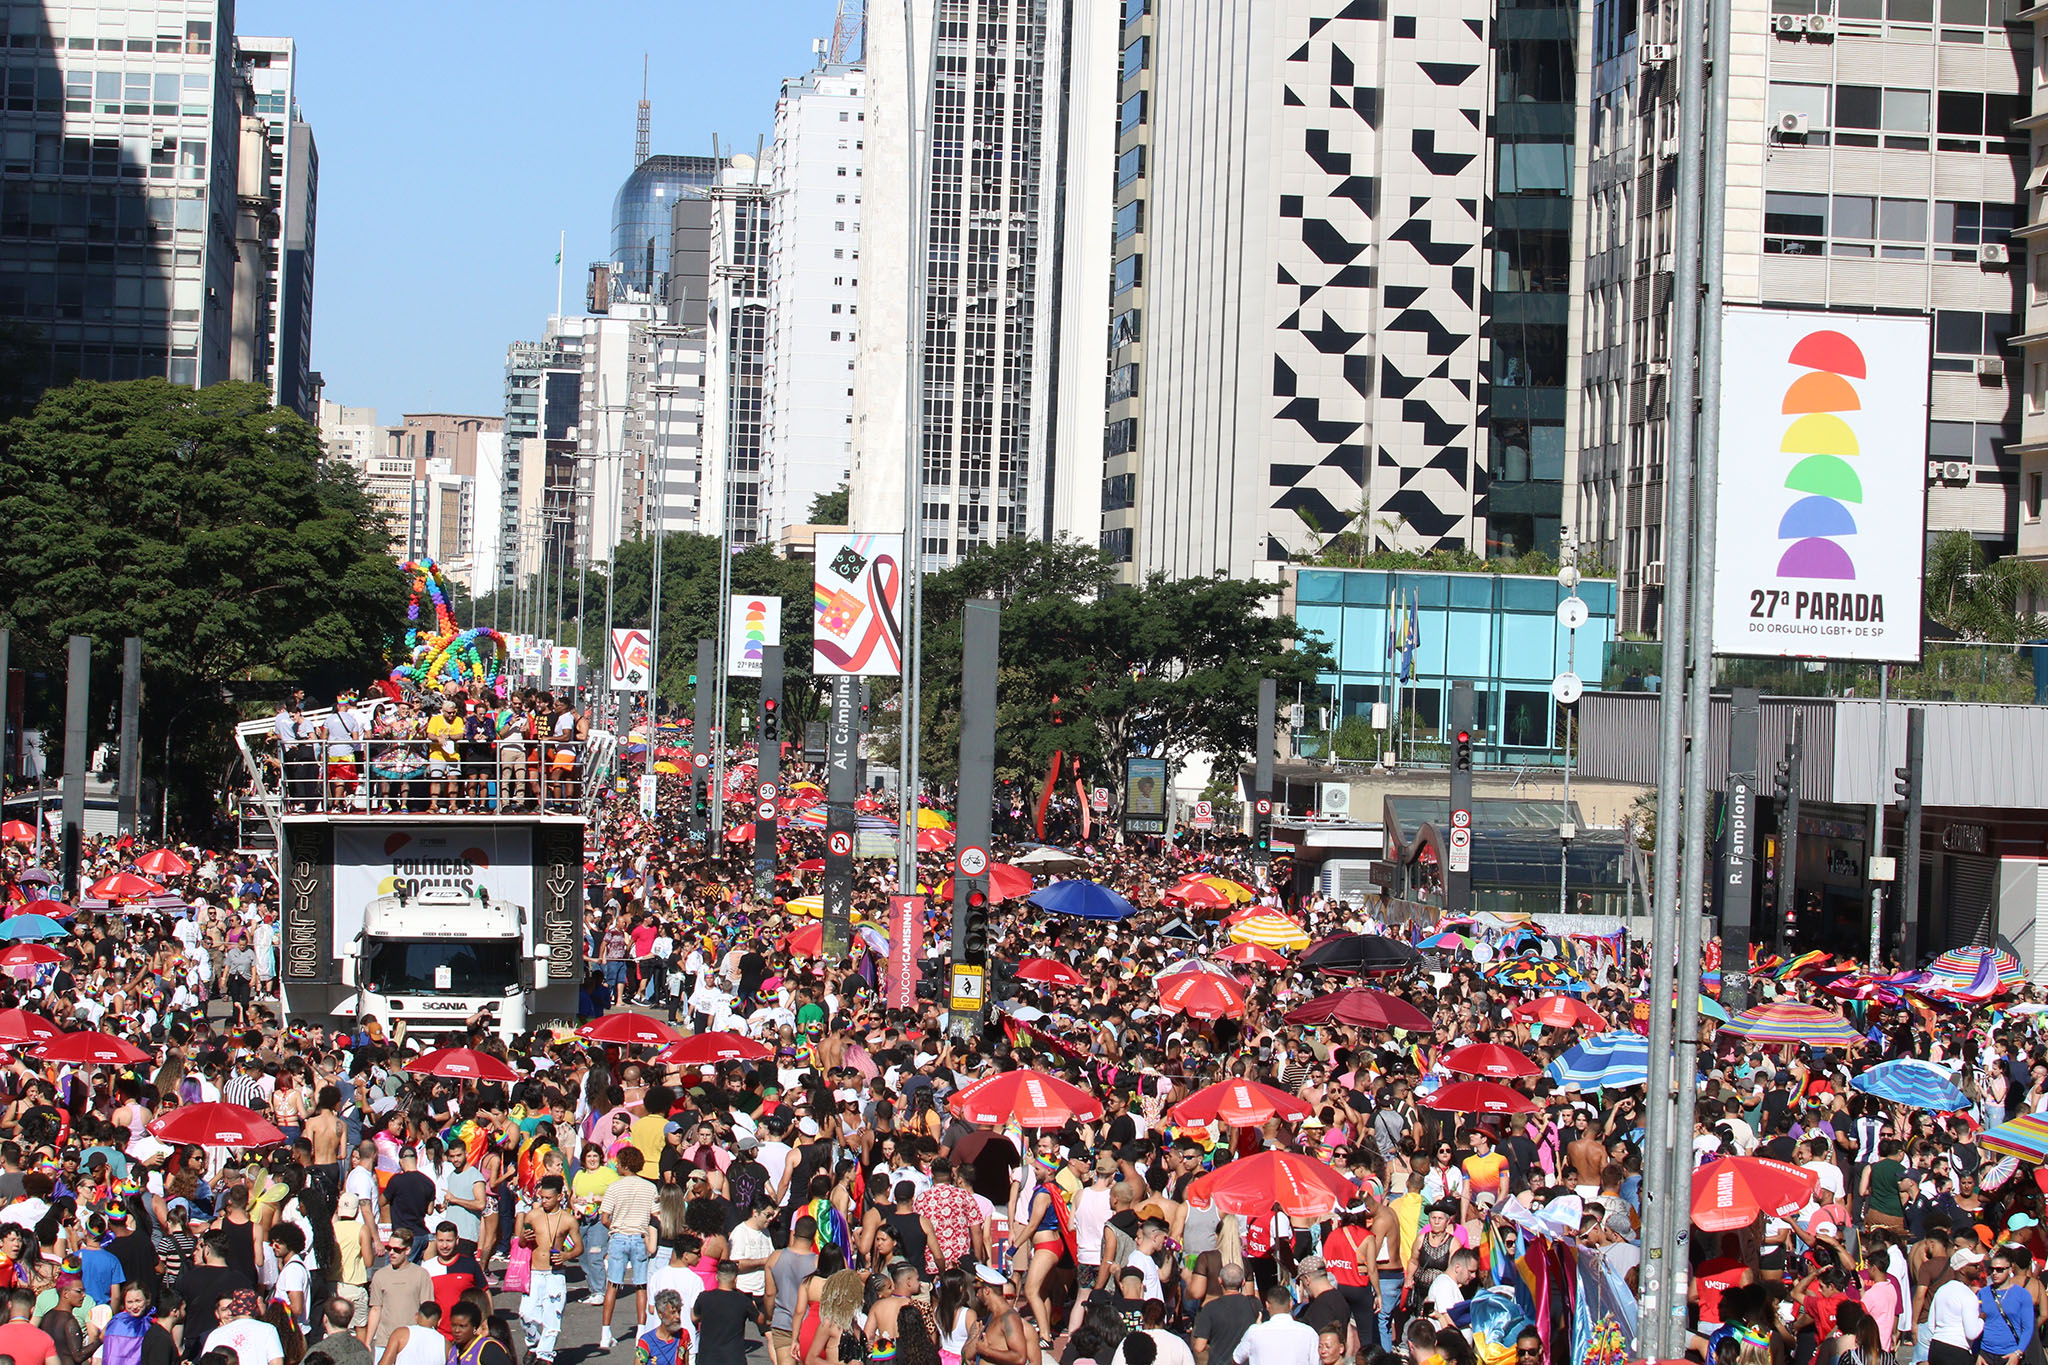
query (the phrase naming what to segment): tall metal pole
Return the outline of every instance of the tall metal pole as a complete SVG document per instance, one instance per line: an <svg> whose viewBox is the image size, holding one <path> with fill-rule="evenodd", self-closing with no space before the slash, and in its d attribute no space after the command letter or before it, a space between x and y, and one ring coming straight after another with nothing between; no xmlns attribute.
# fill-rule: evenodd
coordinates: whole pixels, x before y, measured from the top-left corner
<svg viewBox="0 0 2048 1365"><path fill-rule="evenodd" d="M956 856L952 911L951 1031L957 1036L978 1036L987 1011L987 930L996 710L996 678L1000 622L999 605L992 599L975 598L966 602L964 616Z"/></svg>
<svg viewBox="0 0 2048 1365"><path fill-rule="evenodd" d="M4 796L6 779L9 772L7 726L12 713L10 687L11 629L0 628L0 814L4 814ZM39 837L41 823L39 813L35 818Z"/></svg>
<svg viewBox="0 0 2048 1365"><path fill-rule="evenodd" d="M692 752L691 786L690 791L692 806L689 828L692 836L704 839L707 857L720 853L714 837L708 833L710 827L709 812L701 819L696 813L699 795L708 791L710 808L715 809L719 802L720 793L715 786L706 786L712 782L711 738L715 730L712 711L715 694L711 675L717 667L716 648L711 640L701 637L697 643L693 700L694 720L691 742Z"/></svg>
<svg viewBox="0 0 2048 1365"><path fill-rule="evenodd" d="M87 749L91 652L91 638L74 634L68 638L64 765L62 784L62 828L60 849L64 900L75 901L80 889L80 864L88 754Z"/></svg>
<svg viewBox="0 0 2048 1365"><path fill-rule="evenodd" d="M122 835L140 834L139 810L141 763L139 725L141 690L142 642L138 636L124 639L123 667L121 681L121 714L118 763L117 808L117 830Z"/></svg>
<svg viewBox="0 0 2048 1365"><path fill-rule="evenodd" d="M854 765L860 737L858 707L859 677L841 673L830 678L830 707L827 738L827 814L820 968L828 972L843 965L851 944L851 917L855 854L857 781Z"/></svg>
<svg viewBox="0 0 2048 1365"><path fill-rule="evenodd" d="M767 645L763 646L760 682L760 723L757 771L757 803L755 813L754 880L756 898L764 904L772 897L777 850L777 825L782 729L786 719L783 714L783 646Z"/></svg>
<svg viewBox="0 0 2048 1365"><path fill-rule="evenodd" d="M927 210L926 193L930 180L928 123L935 81L938 5L932 6L932 24L924 36L923 99L910 97L919 84L913 0L903 0L905 98L909 109L910 154L907 159L910 254L904 448L904 520L902 693L899 709L899 812L897 881L899 894L910 895L917 891L916 852L918 793L921 784L922 472L925 317L928 282Z"/></svg>
<svg viewBox="0 0 2048 1365"><path fill-rule="evenodd" d="M1733 1012L1747 1006L1747 974L1755 900L1756 800L1760 736L1760 694L1757 688L1735 688L1731 697L1728 752L1727 825L1721 884L1722 966L1722 1003Z"/></svg>
<svg viewBox="0 0 2048 1365"><path fill-rule="evenodd" d="M1784 793L1780 807L1780 848L1773 942L1776 951L1781 957L1787 949L1788 927L1795 913L1801 791L1803 780L1803 712L1795 709L1792 715L1786 757L1782 764Z"/></svg>
<svg viewBox="0 0 2048 1365"><path fill-rule="evenodd" d="M1696 413L1698 405L1699 314L1704 167L1706 0L1681 0L1677 23L1681 59L1672 342L1670 351L1669 458L1663 523L1666 590L1660 623L1663 637L1659 731L1659 803L1650 954L1648 1070L1642 1244L1647 1262L1640 1273L1639 1351L1652 1358L1671 1357L1673 1351L1672 1251L1687 1202L1674 1197L1674 1172L1685 1173L1690 1165L1677 1161L1672 1095L1673 1073L1674 957L1678 947L1686 772L1686 711Z"/></svg>
<svg viewBox="0 0 2048 1365"><path fill-rule="evenodd" d="M1880 704L1877 751L1879 758L1880 782L1877 795L1869 807L1870 832L1866 851L1867 859L1884 856L1886 846L1886 803L1884 799L1882 773L1888 761L1888 698L1889 664L1880 664ZM1884 882L1871 879L1871 916L1868 940L1868 970L1873 973L1879 972L1882 955Z"/></svg>
<svg viewBox="0 0 2048 1365"><path fill-rule="evenodd" d="M1924 801L1924 707L1910 707L1906 714L1906 767L1908 788L1904 832L1904 854L1899 872L1902 879L1900 965L1908 968L1919 959L1919 879Z"/></svg>
<svg viewBox="0 0 2048 1365"><path fill-rule="evenodd" d="M1257 699L1257 727L1254 752L1253 863L1257 881L1262 888L1266 885L1271 862L1270 835L1272 822L1274 765L1273 754L1277 706L1277 679L1266 677L1259 680Z"/></svg>

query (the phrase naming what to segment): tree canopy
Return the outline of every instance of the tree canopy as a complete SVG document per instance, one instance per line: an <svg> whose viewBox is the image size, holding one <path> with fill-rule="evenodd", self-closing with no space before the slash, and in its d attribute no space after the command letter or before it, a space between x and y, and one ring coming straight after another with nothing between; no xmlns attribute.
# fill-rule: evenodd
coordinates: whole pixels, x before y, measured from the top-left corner
<svg viewBox="0 0 2048 1365"><path fill-rule="evenodd" d="M1936 534L1927 551L1924 582L1924 607L1927 618L1965 640L2007 643L2038 637L2048 630L2048 623L2038 613L2038 602L2048 590L2048 580L2034 562L2013 557L1988 560L1982 544L1966 530L1952 529Z"/></svg>

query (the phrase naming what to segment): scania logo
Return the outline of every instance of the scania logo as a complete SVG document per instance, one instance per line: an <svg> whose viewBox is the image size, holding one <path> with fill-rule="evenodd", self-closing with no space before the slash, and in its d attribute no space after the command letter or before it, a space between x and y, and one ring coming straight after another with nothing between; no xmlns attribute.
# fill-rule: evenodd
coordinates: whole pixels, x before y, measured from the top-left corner
<svg viewBox="0 0 2048 1365"><path fill-rule="evenodd" d="M469 1012L470 1006L463 1002L449 1000L420 1002L416 1008L422 1011L435 1012Z"/></svg>

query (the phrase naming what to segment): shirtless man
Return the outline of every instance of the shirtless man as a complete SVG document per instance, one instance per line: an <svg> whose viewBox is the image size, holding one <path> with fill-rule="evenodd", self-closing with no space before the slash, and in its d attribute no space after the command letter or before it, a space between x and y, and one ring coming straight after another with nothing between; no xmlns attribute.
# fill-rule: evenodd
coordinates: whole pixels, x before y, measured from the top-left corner
<svg viewBox="0 0 2048 1365"><path fill-rule="evenodd" d="M524 1209L516 1216L514 1234L521 1244L532 1248L533 1266L529 1288L522 1302L520 1313L530 1359L552 1363L567 1293L563 1265L573 1262L583 1249L576 1215L565 1206L566 1181L560 1173L549 1173L538 1182L538 1204Z"/></svg>
<svg viewBox="0 0 2048 1365"><path fill-rule="evenodd" d="M1591 1198L1598 1194L1603 1173L1608 1163L1608 1151L1603 1141L1592 1132L1590 1119L1582 1111L1577 1118L1577 1135L1568 1145L1566 1151L1567 1159L1572 1171L1576 1192L1583 1198Z"/></svg>
<svg viewBox="0 0 2048 1365"><path fill-rule="evenodd" d="M1008 1302L1005 1291L1008 1281L988 1265L977 1264L975 1270L980 1296L980 1324L971 1334L962 1352L962 1365L986 1362L990 1365L1024 1365L1035 1360L1038 1353L1024 1320Z"/></svg>
<svg viewBox="0 0 2048 1365"><path fill-rule="evenodd" d="M348 1175L342 1160L347 1131L338 1114L341 1098L338 1086L324 1085L319 1090L315 1103L315 1111L305 1122L303 1134L312 1145L314 1165L332 1170L337 1189Z"/></svg>
<svg viewBox="0 0 2048 1365"><path fill-rule="evenodd" d="M899 1338L901 1313L919 1291L920 1269L908 1260L897 1262L893 1268L890 1292L877 1301L869 1313L867 1329L872 1353L880 1341L895 1342Z"/></svg>

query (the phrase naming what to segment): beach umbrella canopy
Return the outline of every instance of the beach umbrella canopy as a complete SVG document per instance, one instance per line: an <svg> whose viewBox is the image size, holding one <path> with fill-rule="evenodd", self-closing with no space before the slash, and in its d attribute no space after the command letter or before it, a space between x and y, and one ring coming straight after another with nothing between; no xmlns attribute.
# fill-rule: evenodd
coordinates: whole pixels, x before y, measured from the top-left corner
<svg viewBox="0 0 2048 1365"><path fill-rule="evenodd" d="M971 1084L953 1095L947 1106L952 1113L973 1123L1000 1126L1014 1123L1028 1129L1060 1128L1069 1122L1091 1122L1102 1115L1101 1105L1089 1092L1043 1072L1028 1069L1002 1073Z"/></svg>
<svg viewBox="0 0 2048 1365"><path fill-rule="evenodd" d="M1379 991L1355 987L1315 998L1282 1016L1287 1023L1302 1025L1335 1023L1375 1029L1399 1029L1414 1032L1431 1032L1433 1025L1428 1016L1403 1000Z"/></svg>
<svg viewBox="0 0 2048 1365"><path fill-rule="evenodd" d="M627 1011L604 1015L577 1028L577 1035L587 1041L624 1046L660 1046L679 1040L683 1036L675 1027L661 1020Z"/></svg>
<svg viewBox="0 0 2048 1365"><path fill-rule="evenodd" d="M1228 935L1233 943L1251 943L1275 950L1298 950L1308 946L1311 938L1301 925L1279 913L1267 913L1248 918L1230 927Z"/></svg>
<svg viewBox="0 0 2048 1365"><path fill-rule="evenodd" d="M2017 956L2007 950L1979 945L1948 950L1936 956L1925 969L1926 985L1941 989L1961 990L1970 987L1982 973L2004 986L2015 987L2026 982L2026 971ZM1985 972L1987 962L1990 970Z"/></svg>
<svg viewBox="0 0 2048 1365"><path fill-rule="evenodd" d="M56 1038L61 1032L53 1022L42 1016L20 1009L0 1009L0 1044L15 1045L46 1042Z"/></svg>
<svg viewBox="0 0 2048 1365"><path fill-rule="evenodd" d="M1042 957L1027 957L1019 962L1012 974L1018 980L1063 987L1077 987L1083 984L1084 979L1079 972L1067 964Z"/></svg>
<svg viewBox="0 0 2048 1365"><path fill-rule="evenodd" d="M1462 1074L1500 1078L1531 1076L1538 1074L1541 1069L1535 1061L1520 1051L1497 1044L1474 1044L1455 1049L1443 1056L1439 1064L1446 1070Z"/></svg>
<svg viewBox="0 0 2048 1365"><path fill-rule="evenodd" d="M1012 860L1012 865L1037 874L1055 875L1086 870L1089 866L1087 860L1050 845L1041 845L1030 850Z"/></svg>
<svg viewBox="0 0 2048 1365"><path fill-rule="evenodd" d="M22 843L33 843L36 838L36 831L33 825L21 820L9 820L0 824L0 838L6 841Z"/></svg>
<svg viewBox="0 0 2048 1365"><path fill-rule="evenodd" d="M816 918L821 917L823 913L823 898L820 893L790 899L782 909L791 914Z"/></svg>
<svg viewBox="0 0 2048 1365"><path fill-rule="evenodd" d="M1256 965L1270 967L1286 966L1286 958L1279 952L1262 944L1247 942L1241 942L1230 945L1216 953L1217 960L1243 965Z"/></svg>
<svg viewBox="0 0 2048 1365"><path fill-rule="evenodd" d="M1193 908L1208 909L1223 909L1233 904L1226 894L1200 880L1178 882L1163 893L1161 898Z"/></svg>
<svg viewBox="0 0 2048 1365"><path fill-rule="evenodd" d="M0 968L30 968L42 965L52 965L69 960L65 954L44 944L31 942L14 943L0 952Z"/></svg>
<svg viewBox="0 0 2048 1365"><path fill-rule="evenodd" d="M161 893L165 888L147 878L121 871L94 882L88 890L91 895L111 900L133 899Z"/></svg>
<svg viewBox="0 0 2048 1365"><path fill-rule="evenodd" d="M1235 981L1203 972L1189 972L1174 974L1159 990L1159 1004L1170 1013L1184 1013L1193 1018L1207 1020L1229 1017L1242 1017L1246 1009L1245 995Z"/></svg>
<svg viewBox="0 0 2048 1365"><path fill-rule="evenodd" d="M1447 1111L1480 1114L1515 1114L1532 1112L1539 1106L1527 1096L1507 1086L1488 1081L1458 1081L1442 1085L1429 1095L1421 1097L1421 1103L1429 1107Z"/></svg>
<svg viewBox="0 0 2048 1365"><path fill-rule="evenodd" d="M1136 913L1135 905L1116 891L1090 880L1074 879L1053 882L1028 893L1026 898L1033 904L1054 913L1098 921L1120 921Z"/></svg>
<svg viewBox="0 0 2048 1365"><path fill-rule="evenodd" d="M1203 973L1228 979L1235 980L1235 974L1228 965L1197 956L1178 960L1154 976L1155 986L1162 986L1176 975L1187 973Z"/></svg>
<svg viewBox="0 0 2048 1365"><path fill-rule="evenodd" d="M490 1054L468 1048L443 1048L425 1052L405 1063L403 1069L410 1073L459 1080L486 1081L515 1084L521 1075L504 1061Z"/></svg>
<svg viewBox="0 0 2048 1365"><path fill-rule="evenodd" d="M38 913L16 914L5 920L0 920L0 940L13 941L66 937L68 932L63 925L46 915Z"/></svg>
<svg viewBox="0 0 2048 1365"><path fill-rule="evenodd" d="M2038 1163L2048 1159L2048 1112L2019 1116L1989 1129L1979 1138L1979 1145L1992 1153Z"/></svg>
<svg viewBox="0 0 2048 1365"><path fill-rule="evenodd" d="M658 775L679 775L681 770L675 763L667 760L659 760L652 765L652 771Z"/></svg>
<svg viewBox="0 0 2048 1365"><path fill-rule="evenodd" d="M1249 1080L1228 1080L1199 1089L1171 1109L1170 1115L1175 1123L1185 1125L1205 1125L1213 1122L1234 1128L1257 1127L1276 1117L1292 1122L1308 1116L1313 1108L1295 1096L1271 1086Z"/></svg>
<svg viewBox="0 0 2048 1365"><path fill-rule="evenodd" d="M283 1131L246 1106L222 1102L203 1102L179 1107L151 1121L147 1126L149 1132L166 1143L237 1148L272 1146L286 1141Z"/></svg>
<svg viewBox="0 0 2048 1365"><path fill-rule="evenodd" d="M812 857L796 863L793 870L800 873L815 873L824 871L824 859L820 857Z"/></svg>
<svg viewBox="0 0 2048 1365"><path fill-rule="evenodd" d="M1753 1043L1788 1043L1806 1046L1854 1048L1864 1041L1861 1034L1836 1013L1799 1002L1781 1000L1742 1011L1722 1026L1728 1031L1739 1034Z"/></svg>
<svg viewBox="0 0 2048 1365"><path fill-rule="evenodd" d="M82 1030L61 1035L34 1048L33 1055L44 1061L78 1065L132 1065L151 1061L154 1055L124 1039L102 1032Z"/></svg>
<svg viewBox="0 0 2048 1365"><path fill-rule="evenodd" d="M821 955L823 925L819 923L804 926L787 935L783 941L787 951L794 957L815 957Z"/></svg>
<svg viewBox="0 0 2048 1365"><path fill-rule="evenodd" d="M754 842L756 835L756 826L751 820L734 826L725 832L724 837L726 842L734 844L741 844Z"/></svg>
<svg viewBox="0 0 2048 1365"><path fill-rule="evenodd" d="M1269 1216L1276 1208L1292 1217L1320 1218L1351 1201L1358 1191L1354 1183L1334 1168L1314 1158L1288 1151L1268 1150L1226 1164L1190 1183L1187 1193L1190 1204L1253 1217Z"/></svg>
<svg viewBox="0 0 2048 1365"><path fill-rule="evenodd" d="M1298 965L1333 974L1368 974L1403 971L1420 963L1420 953L1410 945L1384 936L1364 934L1340 934L1319 940L1308 948Z"/></svg>
<svg viewBox="0 0 2048 1365"><path fill-rule="evenodd" d="M134 865L137 871L152 876L162 876L179 877L189 875L193 869L191 864L171 849L159 849L150 852L137 859Z"/></svg>
<svg viewBox="0 0 2048 1365"><path fill-rule="evenodd" d="M1006 863L992 862L988 866L988 876L990 887L989 899L996 902L1029 896L1033 889L1032 874ZM938 893L941 899L950 901L953 893L953 882L950 876L943 880Z"/></svg>
<svg viewBox="0 0 2048 1365"><path fill-rule="evenodd" d="M916 836L916 847L919 852L926 853L942 852L953 848L956 842L956 837L952 830L933 828L919 830Z"/></svg>
<svg viewBox="0 0 2048 1365"><path fill-rule="evenodd" d="M50 870L38 867L29 867L16 874L16 880L25 885L53 885L58 879L56 874Z"/></svg>
<svg viewBox="0 0 2048 1365"><path fill-rule="evenodd" d="M1559 1086L1575 1084L1584 1089L1622 1088L1647 1083L1648 1044L1645 1037L1629 1029L1589 1036L1563 1053L1546 1068L1546 1074Z"/></svg>
<svg viewBox="0 0 2048 1365"><path fill-rule="evenodd" d="M1806 1168L1768 1158L1739 1156L1717 1159L1698 1168L1692 1176L1691 1213L1693 1223L1706 1232L1731 1231L1749 1226L1760 1214L1783 1218L1803 1208L1811 1199L1817 1184L1817 1175Z"/></svg>
<svg viewBox="0 0 2048 1365"><path fill-rule="evenodd" d="M654 1055L653 1061L666 1065L701 1066L726 1061L748 1061L761 1060L774 1055L774 1049L762 1042L729 1032L710 1031L693 1035L670 1044Z"/></svg>
<svg viewBox="0 0 2048 1365"><path fill-rule="evenodd" d="M1851 1082L1853 1088L1918 1109L1939 1112L1949 1112L1968 1109L1971 1101L1951 1082L1947 1073L1933 1063L1911 1058L1897 1058L1882 1063L1854 1077Z"/></svg>

